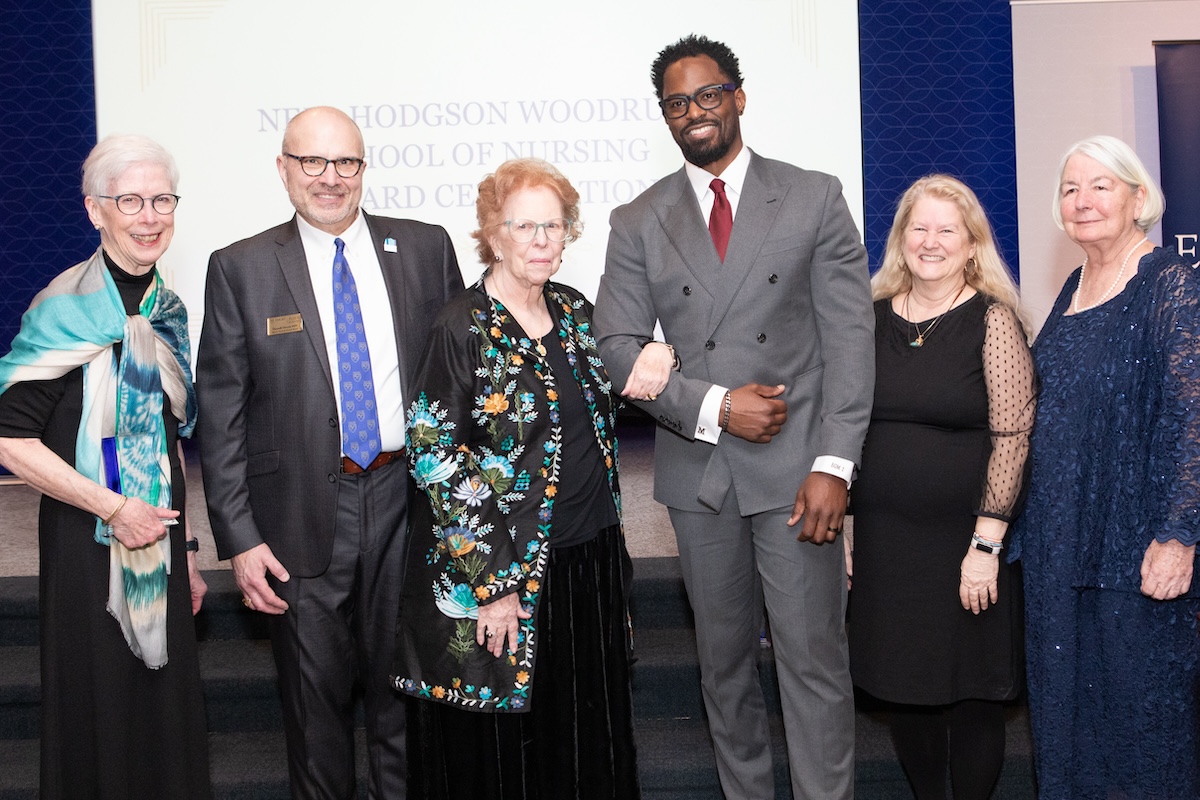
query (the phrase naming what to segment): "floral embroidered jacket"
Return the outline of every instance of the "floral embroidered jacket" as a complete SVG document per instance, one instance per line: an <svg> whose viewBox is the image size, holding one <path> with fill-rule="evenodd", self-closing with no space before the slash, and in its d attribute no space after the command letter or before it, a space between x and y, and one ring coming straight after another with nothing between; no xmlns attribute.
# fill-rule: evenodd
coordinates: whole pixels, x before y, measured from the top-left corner
<svg viewBox="0 0 1200 800"><path fill-rule="evenodd" d="M548 282L544 291L554 319L554 329L541 339L545 347L562 346L573 374L555 375L538 349L504 307L485 293L482 280L447 304L435 325L414 386L409 388L408 453L411 470L419 490L412 508L408 560L399 620L394 687L408 694L478 711L527 711L537 652L536 613L553 535L563 424L592 426L619 514L613 389L592 336L592 306L578 291ZM515 591L532 617L522 621L517 650L497 658L475 643L478 606ZM591 416L588 420L561 420L559 413L558 391L580 391Z"/></svg>

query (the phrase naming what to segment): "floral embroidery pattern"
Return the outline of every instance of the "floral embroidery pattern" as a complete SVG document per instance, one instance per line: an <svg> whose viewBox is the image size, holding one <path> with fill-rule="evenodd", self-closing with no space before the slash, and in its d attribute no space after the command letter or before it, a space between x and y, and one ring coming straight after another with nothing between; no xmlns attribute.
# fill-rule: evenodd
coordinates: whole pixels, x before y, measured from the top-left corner
<svg viewBox="0 0 1200 800"><path fill-rule="evenodd" d="M423 654L422 662L444 665L435 673L423 669L421 677L394 677L394 687L409 694L468 707L507 711L526 707L534 673L537 638L536 614L520 622L516 647L497 660L476 644L479 605L515 592L526 611L536 611L548 562L563 439L559 400L560 382L567 381L569 391L580 391L588 408L619 513L620 503L615 488L617 458L610 384L591 334L588 303L574 291L548 284L547 293L555 310L555 335L572 369L569 375L556 375L507 310L477 284L470 313L456 318L467 327L469 346L463 353L461 331L448 330L430 346L447 350L428 354L429 361L440 362L426 372L407 416L410 469L419 489L426 495L433 513L433 530L412 532L423 543L421 572L441 621L430 620L428 630L435 630L441 653ZM469 374L470 392L463 392Z"/></svg>

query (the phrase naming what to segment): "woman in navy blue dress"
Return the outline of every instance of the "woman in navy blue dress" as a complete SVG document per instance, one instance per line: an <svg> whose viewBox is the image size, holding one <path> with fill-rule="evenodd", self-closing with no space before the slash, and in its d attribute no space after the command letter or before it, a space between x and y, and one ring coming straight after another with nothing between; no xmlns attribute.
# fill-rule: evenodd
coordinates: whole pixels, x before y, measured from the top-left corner
<svg viewBox="0 0 1200 800"><path fill-rule="evenodd" d="M1040 798L1194 799L1200 795L1197 750L1198 613L1200 602L1192 577L1200 519L1200 274L1172 250L1155 247L1145 235L1163 215L1163 196L1136 155L1121 140L1098 135L1070 147L1060 165L1054 219L1084 251L1084 264L1069 277L1033 349L1042 387L1032 447L1033 470L1026 510L1016 530L1012 558L1022 560L1026 594L1028 683Z"/></svg>

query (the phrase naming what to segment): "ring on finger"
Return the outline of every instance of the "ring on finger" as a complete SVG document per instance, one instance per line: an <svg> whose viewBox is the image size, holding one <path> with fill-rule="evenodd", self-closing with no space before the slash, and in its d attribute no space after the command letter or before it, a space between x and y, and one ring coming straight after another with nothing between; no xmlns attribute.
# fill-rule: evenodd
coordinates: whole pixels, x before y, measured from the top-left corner
<svg viewBox="0 0 1200 800"><path fill-rule="evenodd" d="M252 609L253 607L252 601L247 597L243 597L242 602L245 607Z"/></svg>

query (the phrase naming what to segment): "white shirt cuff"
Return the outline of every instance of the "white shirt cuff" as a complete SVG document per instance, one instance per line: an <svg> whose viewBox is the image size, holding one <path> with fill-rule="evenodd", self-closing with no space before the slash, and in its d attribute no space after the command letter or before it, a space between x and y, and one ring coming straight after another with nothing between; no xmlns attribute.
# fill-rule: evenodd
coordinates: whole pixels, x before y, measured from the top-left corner
<svg viewBox="0 0 1200 800"><path fill-rule="evenodd" d="M695 439L715 445L720 437L721 431L719 424L726 388L715 384L709 389L702 403L694 435Z"/></svg>
<svg viewBox="0 0 1200 800"><path fill-rule="evenodd" d="M816 458L811 471L830 474L843 479L849 488L854 477L855 465L853 461L835 456L825 455Z"/></svg>

